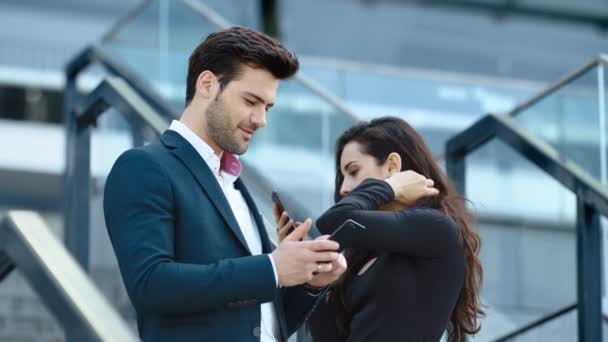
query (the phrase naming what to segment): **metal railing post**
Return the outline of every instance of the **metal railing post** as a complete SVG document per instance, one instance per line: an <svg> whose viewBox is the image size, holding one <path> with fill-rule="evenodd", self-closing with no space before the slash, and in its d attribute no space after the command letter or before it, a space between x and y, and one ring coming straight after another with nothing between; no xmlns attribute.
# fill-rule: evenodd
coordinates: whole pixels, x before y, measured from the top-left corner
<svg viewBox="0 0 608 342"><path fill-rule="evenodd" d="M602 341L602 305L601 282L601 233L599 215L596 210L583 201L583 196L579 195L577 198L577 228L576 232L577 268L577 289L578 311L578 340L582 342L593 341Z"/></svg>
<svg viewBox="0 0 608 342"><path fill-rule="evenodd" d="M76 74L67 74L66 87L64 95L64 116L66 131L66 161L64 176L65 201L64 205L65 215L65 234L64 238L66 246L85 271L89 269L89 229L91 182L90 177L90 155L91 133L89 127L79 127L76 118L79 101L79 96L76 86Z"/></svg>

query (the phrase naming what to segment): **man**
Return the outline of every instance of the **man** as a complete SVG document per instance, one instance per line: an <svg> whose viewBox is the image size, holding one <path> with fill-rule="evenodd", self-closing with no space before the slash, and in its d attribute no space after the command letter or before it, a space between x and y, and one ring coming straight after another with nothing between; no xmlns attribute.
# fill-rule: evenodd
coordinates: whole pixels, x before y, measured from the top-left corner
<svg viewBox="0 0 608 342"><path fill-rule="evenodd" d="M279 81L295 74L299 66L298 59L275 40L261 33L245 28L231 28L210 35L194 51L189 60L186 95L186 107L179 121L174 121L157 143L125 152L116 162L107 180L104 199L104 208L106 223L128 294L136 310L140 336L145 341L284 341L296 330L314 304L320 289L337 279L347 267L344 258L337 253L338 243L324 239L300 241L311 226L310 218L300 225L273 251L260 214L239 175L241 166L236 155L244 154L256 131L266 125L266 113L273 105Z"/></svg>

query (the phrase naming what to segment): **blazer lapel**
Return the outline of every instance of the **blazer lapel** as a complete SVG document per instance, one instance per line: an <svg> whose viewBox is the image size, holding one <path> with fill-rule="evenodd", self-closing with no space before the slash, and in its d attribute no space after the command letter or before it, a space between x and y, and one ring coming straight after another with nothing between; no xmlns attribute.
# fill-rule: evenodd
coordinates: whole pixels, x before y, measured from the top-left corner
<svg viewBox="0 0 608 342"><path fill-rule="evenodd" d="M244 183L239 177L235 183L235 187L240 191L244 198L246 202L249 209L253 215L256 224L258 228L261 240L262 241L263 253L268 253L272 252L273 246L269 238L268 233L265 227L263 218L258 209L252 197Z"/></svg>
<svg viewBox="0 0 608 342"><path fill-rule="evenodd" d="M207 164L190 143L177 133L171 130L167 130L161 137L163 144L169 148L184 164L194 176L211 201L220 213L228 226L245 249L247 253L251 254L245 239L232 210L221 188L211 170Z"/></svg>
<svg viewBox="0 0 608 342"><path fill-rule="evenodd" d="M252 197L241 178L239 178L235 183L236 188L239 189L245 200L254 217L259 230L259 232L263 246L263 253L271 253L273 249L272 243L265 228L264 221ZM286 332L287 324L285 319L286 315L285 314L283 296L281 295L276 297L273 303L276 311L282 340L286 340Z"/></svg>

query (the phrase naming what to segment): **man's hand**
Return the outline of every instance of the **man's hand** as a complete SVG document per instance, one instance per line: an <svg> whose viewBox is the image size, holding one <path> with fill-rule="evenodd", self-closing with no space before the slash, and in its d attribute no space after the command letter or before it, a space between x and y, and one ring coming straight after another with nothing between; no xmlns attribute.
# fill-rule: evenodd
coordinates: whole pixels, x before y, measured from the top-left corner
<svg viewBox="0 0 608 342"><path fill-rule="evenodd" d="M278 240L279 242L283 241L288 234L292 231L292 227L299 225L294 223L294 221L289 219L289 214L285 211L281 212L278 205L275 203L273 203L273 212L278 233ZM308 237L303 239L308 240Z"/></svg>
<svg viewBox="0 0 608 342"><path fill-rule="evenodd" d="M419 199L424 197L435 196L440 192L434 187L434 181L423 176L411 170L406 170L395 174L385 180L392 188L395 194L395 200L400 203L406 206L411 206Z"/></svg>
<svg viewBox="0 0 608 342"><path fill-rule="evenodd" d="M339 257L337 251L339 247L338 243L325 239L321 239L305 241L300 241L307 233L311 227L312 222L310 218L303 223L296 227L293 232L285 237L275 250L271 254L275 264L279 280L279 284L283 286L293 286L305 283L311 281L314 277L313 273L321 273L332 272L333 264Z"/></svg>
<svg viewBox="0 0 608 342"><path fill-rule="evenodd" d="M325 272L321 272L314 276L313 279L306 283L308 285L312 287L318 288L322 288L327 286L339 279L342 275L347 269L347 262L343 254L339 254L338 258L330 264L329 270ZM329 235L324 235L319 237L314 241L321 240L327 240L329 237Z"/></svg>

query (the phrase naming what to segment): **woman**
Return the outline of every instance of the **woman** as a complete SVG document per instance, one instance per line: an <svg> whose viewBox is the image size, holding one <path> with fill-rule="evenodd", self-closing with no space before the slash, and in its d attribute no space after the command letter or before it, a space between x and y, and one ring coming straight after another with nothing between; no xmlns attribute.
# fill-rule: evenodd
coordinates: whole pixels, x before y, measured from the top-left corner
<svg viewBox="0 0 608 342"><path fill-rule="evenodd" d="M336 161L335 204L317 220L317 226L323 234L330 234L347 219L353 219L367 228L352 232L352 241L345 251L348 269L344 275L330 290L308 321L312 336L316 342L334 341L438 341L447 328L449 341L465 341L465 335L478 332L477 318L483 314L479 298L482 270L478 255L480 240L473 227L464 202L437 164L427 146L417 132L401 119L387 117L356 125L345 132L337 141ZM281 237L292 224L283 213L277 221Z"/></svg>

